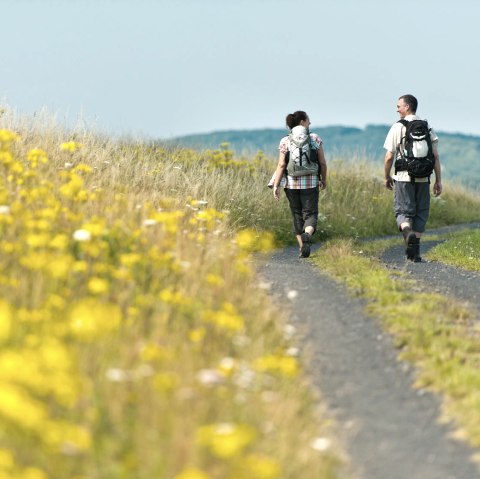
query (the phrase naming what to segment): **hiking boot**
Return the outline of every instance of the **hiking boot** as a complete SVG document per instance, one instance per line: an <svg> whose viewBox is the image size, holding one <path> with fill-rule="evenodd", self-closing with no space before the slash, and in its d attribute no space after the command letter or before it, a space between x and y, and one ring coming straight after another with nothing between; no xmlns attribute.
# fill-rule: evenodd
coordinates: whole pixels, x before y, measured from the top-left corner
<svg viewBox="0 0 480 479"><path fill-rule="evenodd" d="M417 240L414 242L413 249L413 260L415 263L422 262L422 259L420 255L420 238L414 238Z"/></svg>
<svg viewBox="0 0 480 479"><path fill-rule="evenodd" d="M412 260L414 260L415 254L415 246L418 241L418 239L413 231L410 230L405 236L404 234L406 244L406 248L405 252L407 259Z"/></svg>
<svg viewBox="0 0 480 479"><path fill-rule="evenodd" d="M300 257L307 258L310 256L310 251L311 235L305 232L301 234L302 245L300 251Z"/></svg>

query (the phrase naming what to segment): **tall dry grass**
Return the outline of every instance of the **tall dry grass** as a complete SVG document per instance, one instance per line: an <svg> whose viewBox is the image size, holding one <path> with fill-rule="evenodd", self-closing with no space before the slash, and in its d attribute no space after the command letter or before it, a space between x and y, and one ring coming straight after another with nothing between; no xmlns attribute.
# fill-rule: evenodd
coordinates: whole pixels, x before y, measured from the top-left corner
<svg viewBox="0 0 480 479"><path fill-rule="evenodd" d="M0 384L0 476L34 479L127 477L192 479L221 478L336 478L336 457L328 448L326 421L318 411L317 399L301 366L295 331L255 277L249 254L268 249L273 244L269 234L256 234L262 224L250 193L266 187L251 163L234 161L226 149L202 154L185 150L171 151L138 142L111 140L81 129L67 131L41 118L18 120L5 114L0 121Z"/></svg>

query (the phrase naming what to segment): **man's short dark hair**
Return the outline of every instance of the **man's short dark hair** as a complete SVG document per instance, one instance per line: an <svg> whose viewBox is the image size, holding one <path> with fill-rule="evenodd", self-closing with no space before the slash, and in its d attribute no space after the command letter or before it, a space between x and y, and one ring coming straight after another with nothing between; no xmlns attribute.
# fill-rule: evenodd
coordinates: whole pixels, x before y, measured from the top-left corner
<svg viewBox="0 0 480 479"><path fill-rule="evenodd" d="M409 105L410 109L413 113L416 113L418 106L418 102L416 98L412 95L411 94L407 94L402 96L398 98L403 100L405 104Z"/></svg>

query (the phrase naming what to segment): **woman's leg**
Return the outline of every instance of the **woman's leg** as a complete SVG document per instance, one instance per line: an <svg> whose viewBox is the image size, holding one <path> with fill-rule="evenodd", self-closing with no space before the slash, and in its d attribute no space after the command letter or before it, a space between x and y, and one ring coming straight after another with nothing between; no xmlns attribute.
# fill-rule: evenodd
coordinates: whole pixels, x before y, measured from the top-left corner
<svg viewBox="0 0 480 479"><path fill-rule="evenodd" d="M303 232L307 233L311 236L316 231L318 219L318 213L319 191L318 187L304 190L300 190L301 192L302 211L303 225Z"/></svg>
<svg viewBox="0 0 480 479"><path fill-rule="evenodd" d="M301 190L302 212L303 222L304 220L303 231L300 238L301 240L301 257L310 257L310 249L311 237L316 230L318 218L318 212L319 188L312 188L305 190Z"/></svg>
<svg viewBox="0 0 480 479"><path fill-rule="evenodd" d="M293 221L293 231L296 236L300 248L302 245L301 235L304 228L304 222L302 209L301 192L302 190L294 190L286 188L284 191L288 199Z"/></svg>

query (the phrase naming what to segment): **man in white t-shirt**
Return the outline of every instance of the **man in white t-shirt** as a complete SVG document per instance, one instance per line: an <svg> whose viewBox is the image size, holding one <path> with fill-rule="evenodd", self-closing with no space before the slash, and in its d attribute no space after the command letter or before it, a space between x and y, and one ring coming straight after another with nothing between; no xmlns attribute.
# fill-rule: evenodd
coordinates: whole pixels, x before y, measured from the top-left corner
<svg viewBox="0 0 480 479"><path fill-rule="evenodd" d="M390 128L384 144L386 151L384 166L385 176L385 185L387 189L394 190L394 210L398 227L402 232L406 245L406 252L407 258L416 262L421 262L420 249L420 237L425 230L430 208L430 181L428 177L418 178L413 182L407 171L396 171L394 177L390 176L394 160L400 159L404 154L402 140L405 135L406 128L401 122L397 122ZM422 119L416 115L418 100L412 95L403 95L398 99L397 110L402 120L410 121ZM435 179L433 190L435 197L442 193L441 168L437 145L438 145L438 138L432 129L430 135L435 162L434 167Z"/></svg>

